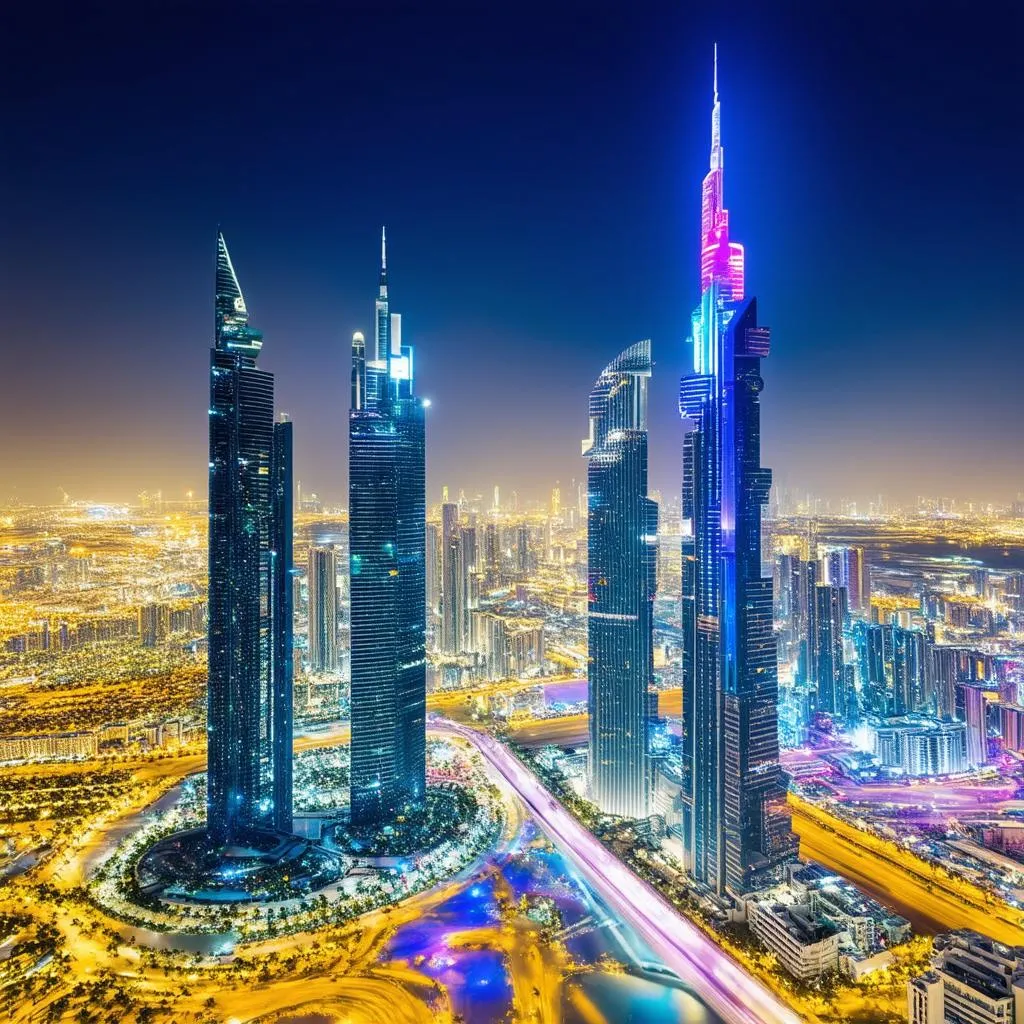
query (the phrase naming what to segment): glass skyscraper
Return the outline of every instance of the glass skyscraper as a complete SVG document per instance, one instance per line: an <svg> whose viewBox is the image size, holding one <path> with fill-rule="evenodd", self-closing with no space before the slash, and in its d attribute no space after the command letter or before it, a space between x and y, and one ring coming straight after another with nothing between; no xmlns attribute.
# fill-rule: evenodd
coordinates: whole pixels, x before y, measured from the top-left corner
<svg viewBox="0 0 1024 1024"><path fill-rule="evenodd" d="M723 171L716 56L710 169L702 188L701 301L692 318L694 370L681 381L680 412L688 424L683 447L683 476L684 786L684 838L687 866L695 878L719 894L739 895L749 890L795 853L778 756L776 647L773 629L772 580L761 576L761 511L768 499L772 473L760 465L760 360L769 354L769 331L757 325L756 300L744 298L743 249L729 241L728 216L723 204Z"/></svg>
<svg viewBox="0 0 1024 1024"><path fill-rule="evenodd" d="M652 369L649 340L630 346L603 370L589 397L590 436L582 445L588 461L588 678L591 790L594 799L603 812L633 818L646 817L648 810L649 772L647 693L653 681L653 604L656 586L657 540L657 505L647 497L648 472L647 385Z"/></svg>
<svg viewBox="0 0 1024 1024"><path fill-rule="evenodd" d="M351 632L351 814L354 825L386 824L407 809L421 805L425 791L426 603L425 546L426 519L424 403L415 393L413 349L402 344L400 315L389 311L385 240L382 233L380 283L375 312L376 347L373 359L368 359L362 334L354 335L349 447L349 504Z"/></svg>
<svg viewBox="0 0 1024 1024"><path fill-rule="evenodd" d="M214 843L227 844L250 829L292 830L292 425L273 421L273 375L256 367L263 336L249 325L247 310L223 236L217 235L215 342L211 355L209 422L209 604L208 763L207 832Z"/></svg>

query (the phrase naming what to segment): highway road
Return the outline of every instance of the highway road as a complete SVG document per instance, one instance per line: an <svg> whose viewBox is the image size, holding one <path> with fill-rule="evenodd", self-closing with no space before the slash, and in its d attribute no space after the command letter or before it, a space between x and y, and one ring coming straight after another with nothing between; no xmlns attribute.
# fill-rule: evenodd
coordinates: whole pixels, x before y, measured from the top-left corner
<svg viewBox="0 0 1024 1024"><path fill-rule="evenodd" d="M431 722L432 731L446 731L474 745L532 812L540 825L622 920L639 934L658 957L730 1024L799 1024L800 1018L765 987L740 968L735 962L698 928L680 915L654 888L636 876L572 816L544 787L538 778L493 737L451 722Z"/></svg>

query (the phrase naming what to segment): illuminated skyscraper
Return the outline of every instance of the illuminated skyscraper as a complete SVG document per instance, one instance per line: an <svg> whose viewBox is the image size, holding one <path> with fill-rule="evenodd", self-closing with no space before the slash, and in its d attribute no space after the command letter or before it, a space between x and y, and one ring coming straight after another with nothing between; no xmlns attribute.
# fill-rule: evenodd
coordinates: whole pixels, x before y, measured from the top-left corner
<svg viewBox="0 0 1024 1024"><path fill-rule="evenodd" d="M647 497L647 385L651 373L650 342L642 341L625 350L603 370L590 394L590 437L582 443L588 462L588 676L591 790L596 803L605 812L637 819L648 814L649 767L647 693L653 681L653 607L656 585L657 543L657 505Z"/></svg>
<svg viewBox="0 0 1024 1024"><path fill-rule="evenodd" d="M338 633L336 559L333 547L310 547L308 555L307 582L308 602L308 650L310 671L320 673L332 673L338 670Z"/></svg>
<svg viewBox="0 0 1024 1024"><path fill-rule="evenodd" d="M846 592L844 587L822 583L814 587L816 633L815 642L816 687L814 709L831 715L846 716L848 709L848 696L845 686L845 669L843 653L843 627L846 616Z"/></svg>
<svg viewBox="0 0 1024 1024"><path fill-rule="evenodd" d="M426 587L425 562L425 435L423 401L415 394L413 349L401 342L401 317L389 310L385 241L382 233L380 283L375 309L376 339L375 359L367 360L362 336L354 338L349 460L351 617L351 811L353 823L365 825L386 822L423 800L425 789Z"/></svg>
<svg viewBox="0 0 1024 1024"><path fill-rule="evenodd" d="M466 580L467 571L465 547L459 521L459 506L454 503L443 503L442 511L442 653L449 655L459 655L466 650L466 629L467 603Z"/></svg>
<svg viewBox="0 0 1024 1024"><path fill-rule="evenodd" d="M768 499L772 473L760 465L760 361L769 352L769 331L757 324L755 299L743 299L743 248L728 242L728 220L723 205L722 155L716 53L711 166L702 191L701 301L692 318L694 370L681 381L680 413L688 423L683 452L684 793L684 838L688 867L696 879L718 893L743 894L795 852L778 758L777 677L771 578L761 576L761 509Z"/></svg>
<svg viewBox="0 0 1024 1024"><path fill-rule="evenodd" d="M251 828L291 829L292 673L292 448L290 423L273 423L273 375L256 367L263 336L248 324L248 314L223 236L217 235L215 342L211 355L209 422L209 609L208 760L207 831L214 843L227 844Z"/></svg>
<svg viewBox="0 0 1024 1024"><path fill-rule="evenodd" d="M701 237L700 266L702 295L715 283L719 288L719 298L725 302L740 302L744 297L744 250L742 245L729 241L729 212L724 206L724 150L721 144L720 105L718 93L717 43L714 52L714 101L712 115L712 139L709 171L702 184Z"/></svg>

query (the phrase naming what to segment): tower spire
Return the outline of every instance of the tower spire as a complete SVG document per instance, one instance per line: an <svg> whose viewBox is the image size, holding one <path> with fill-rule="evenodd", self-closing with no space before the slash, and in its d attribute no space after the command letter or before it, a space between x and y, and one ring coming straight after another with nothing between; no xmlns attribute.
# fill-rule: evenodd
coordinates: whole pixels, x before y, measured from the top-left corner
<svg viewBox="0 0 1024 1024"><path fill-rule="evenodd" d="M382 225L381 244L380 290L380 295L385 298L387 294L387 277L386 254L386 227Z"/></svg>
<svg viewBox="0 0 1024 1024"><path fill-rule="evenodd" d="M710 166L711 170L719 169L723 166L720 129L720 105L718 87L717 42L714 44L713 57L713 99Z"/></svg>

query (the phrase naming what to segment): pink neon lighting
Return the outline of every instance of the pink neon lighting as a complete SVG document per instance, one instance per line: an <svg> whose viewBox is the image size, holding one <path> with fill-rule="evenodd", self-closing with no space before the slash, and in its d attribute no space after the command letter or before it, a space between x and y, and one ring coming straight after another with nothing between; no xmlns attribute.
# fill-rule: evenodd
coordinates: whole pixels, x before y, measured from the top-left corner
<svg viewBox="0 0 1024 1024"><path fill-rule="evenodd" d="M712 114L712 140L709 171L702 184L701 250L700 255L701 290L702 295L714 282L719 285L721 298L725 301L741 301L744 296L744 250L742 245L729 241L729 215L723 204L723 179L724 151L721 145L720 120L720 104L717 85L717 47L716 43L714 62L714 102Z"/></svg>

